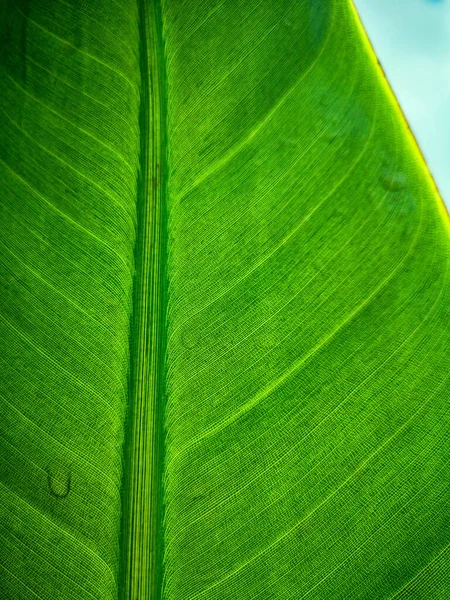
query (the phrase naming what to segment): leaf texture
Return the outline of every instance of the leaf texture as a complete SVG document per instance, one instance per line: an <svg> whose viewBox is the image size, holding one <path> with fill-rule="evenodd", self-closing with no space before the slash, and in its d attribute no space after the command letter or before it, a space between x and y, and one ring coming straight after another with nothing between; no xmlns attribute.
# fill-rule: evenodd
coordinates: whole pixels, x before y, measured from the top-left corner
<svg viewBox="0 0 450 600"><path fill-rule="evenodd" d="M450 596L449 466L449 223L442 201L349 0L159 0L6 0L0 8L0 170L1 252L0 597L8 599L321 600L444 600Z"/></svg>

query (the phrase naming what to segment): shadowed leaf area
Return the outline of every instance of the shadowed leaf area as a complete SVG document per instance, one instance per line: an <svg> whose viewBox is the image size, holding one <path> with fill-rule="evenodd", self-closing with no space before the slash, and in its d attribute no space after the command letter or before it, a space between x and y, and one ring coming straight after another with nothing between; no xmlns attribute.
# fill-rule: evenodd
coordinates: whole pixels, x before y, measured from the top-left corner
<svg viewBox="0 0 450 600"><path fill-rule="evenodd" d="M4 0L0 7L0 363L0 598L7 600L445 600L450 597L449 412L450 345L449 224L443 203L349 0L90 0Z"/></svg>

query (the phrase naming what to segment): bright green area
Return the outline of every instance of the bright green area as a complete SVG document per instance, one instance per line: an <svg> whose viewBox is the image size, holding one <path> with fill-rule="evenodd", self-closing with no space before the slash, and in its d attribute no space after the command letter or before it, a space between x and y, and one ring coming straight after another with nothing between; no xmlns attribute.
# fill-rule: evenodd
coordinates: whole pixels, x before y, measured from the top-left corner
<svg viewBox="0 0 450 600"><path fill-rule="evenodd" d="M349 0L203 0L89 0L5 0L0 6L0 279L1 283L0 340L0 599L12 600L212 600L446 600L450 595L450 489L449 438L450 347L449 222L441 201Z"/></svg>

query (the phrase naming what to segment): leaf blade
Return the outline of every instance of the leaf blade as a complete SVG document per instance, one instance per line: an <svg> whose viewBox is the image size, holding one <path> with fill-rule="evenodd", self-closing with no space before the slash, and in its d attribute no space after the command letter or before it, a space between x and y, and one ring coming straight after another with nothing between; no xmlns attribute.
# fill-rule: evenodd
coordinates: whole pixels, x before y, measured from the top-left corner
<svg viewBox="0 0 450 600"><path fill-rule="evenodd" d="M448 592L448 329L448 215L350 2L212 3L120 3L80 5L64 1L11 4L0 10L0 29L10 51L2 54L1 156L2 213L1 276L5 292L2 313L4 420L2 424L2 591L6 597L123 598L337 598L445 597Z"/></svg>
<svg viewBox="0 0 450 600"><path fill-rule="evenodd" d="M97 3L87 13L74 4L45 2L9 2L2 5L1 108L1 137L0 141L2 256L2 436L1 449L2 597L115 598L117 594L121 498L123 428L127 390L129 320L131 309L138 144L139 70L134 61L133 41L137 45L132 3L122 4L131 19L124 27L122 16ZM130 45L121 45L114 31L119 23Z"/></svg>

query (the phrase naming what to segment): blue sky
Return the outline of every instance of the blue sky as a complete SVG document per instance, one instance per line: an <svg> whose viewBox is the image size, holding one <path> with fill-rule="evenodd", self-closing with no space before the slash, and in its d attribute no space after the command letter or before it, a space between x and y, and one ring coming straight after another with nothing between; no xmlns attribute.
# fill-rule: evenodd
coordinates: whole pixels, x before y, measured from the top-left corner
<svg viewBox="0 0 450 600"><path fill-rule="evenodd" d="M435 180L448 207L450 208L450 0L354 0L363 22L385 72L417 139Z"/></svg>

